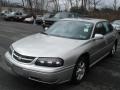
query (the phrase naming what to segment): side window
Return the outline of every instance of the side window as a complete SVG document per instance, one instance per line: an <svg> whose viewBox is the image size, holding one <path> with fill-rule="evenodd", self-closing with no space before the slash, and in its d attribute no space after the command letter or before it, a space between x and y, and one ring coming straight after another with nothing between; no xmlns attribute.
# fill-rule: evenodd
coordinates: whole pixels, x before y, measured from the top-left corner
<svg viewBox="0 0 120 90"><path fill-rule="evenodd" d="M113 27L109 22L108 26L111 33L112 32L114 28Z"/></svg>
<svg viewBox="0 0 120 90"><path fill-rule="evenodd" d="M19 15L22 15L22 13L19 13Z"/></svg>
<svg viewBox="0 0 120 90"><path fill-rule="evenodd" d="M16 13L16 15L19 15L19 13Z"/></svg>
<svg viewBox="0 0 120 90"><path fill-rule="evenodd" d="M111 24L107 22L103 22L103 26L105 27L106 31L106 33L108 33L112 31L113 29L112 25Z"/></svg>
<svg viewBox="0 0 120 90"><path fill-rule="evenodd" d="M98 23L98 25L97 23L94 31L94 36L96 34L100 34L105 35L106 34L106 30L102 23Z"/></svg>

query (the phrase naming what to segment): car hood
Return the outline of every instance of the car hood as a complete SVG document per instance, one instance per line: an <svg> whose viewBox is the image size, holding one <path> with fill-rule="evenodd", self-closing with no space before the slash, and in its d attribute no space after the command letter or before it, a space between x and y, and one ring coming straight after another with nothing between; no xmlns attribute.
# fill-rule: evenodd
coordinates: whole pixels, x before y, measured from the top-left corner
<svg viewBox="0 0 120 90"><path fill-rule="evenodd" d="M15 51L23 55L38 57L58 57L63 55L67 53L81 45L85 43L87 41L85 40L77 40L64 38L51 36L46 35L42 34L39 33L39 34L32 35L22 39L12 44L13 47Z"/></svg>
<svg viewBox="0 0 120 90"><path fill-rule="evenodd" d="M55 22L61 19L56 18L52 17L54 18L48 18L44 20L47 21L53 21Z"/></svg>

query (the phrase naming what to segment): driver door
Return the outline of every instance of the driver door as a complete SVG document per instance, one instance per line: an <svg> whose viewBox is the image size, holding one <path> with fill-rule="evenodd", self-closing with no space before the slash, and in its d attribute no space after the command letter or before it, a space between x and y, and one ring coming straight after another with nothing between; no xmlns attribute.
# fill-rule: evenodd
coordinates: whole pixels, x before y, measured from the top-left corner
<svg viewBox="0 0 120 90"><path fill-rule="evenodd" d="M106 31L102 23L102 22L98 23L97 23L94 30L92 38L93 39L92 44L93 42L93 47L90 49L92 49L91 62L92 63L97 61L105 55L105 50L104 49L106 46L106 42L104 38L105 37L98 39L95 38L95 34L100 34L104 36L106 32Z"/></svg>

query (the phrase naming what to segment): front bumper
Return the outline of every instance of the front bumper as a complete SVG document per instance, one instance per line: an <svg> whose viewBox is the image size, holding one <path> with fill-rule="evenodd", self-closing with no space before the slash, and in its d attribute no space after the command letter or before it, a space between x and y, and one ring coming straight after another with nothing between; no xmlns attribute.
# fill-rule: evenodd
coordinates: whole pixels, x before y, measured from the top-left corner
<svg viewBox="0 0 120 90"><path fill-rule="evenodd" d="M12 69L12 71L16 73L16 74L32 80L44 83L52 84L56 84L54 83L58 84L66 82L70 80L71 79L74 66L69 67L65 68L57 68L43 67L37 66L30 64L25 64L17 61L8 53L10 52L6 52L5 56L7 65Z"/></svg>

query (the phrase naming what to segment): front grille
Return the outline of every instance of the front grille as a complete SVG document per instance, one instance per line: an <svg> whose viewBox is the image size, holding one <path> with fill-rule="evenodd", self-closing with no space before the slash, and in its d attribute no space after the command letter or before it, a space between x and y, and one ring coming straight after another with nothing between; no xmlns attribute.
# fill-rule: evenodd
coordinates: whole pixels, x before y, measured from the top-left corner
<svg viewBox="0 0 120 90"><path fill-rule="evenodd" d="M18 53L15 51L14 50L13 57L14 59L20 62L28 63L32 62L35 58L36 57L26 56L22 55Z"/></svg>

